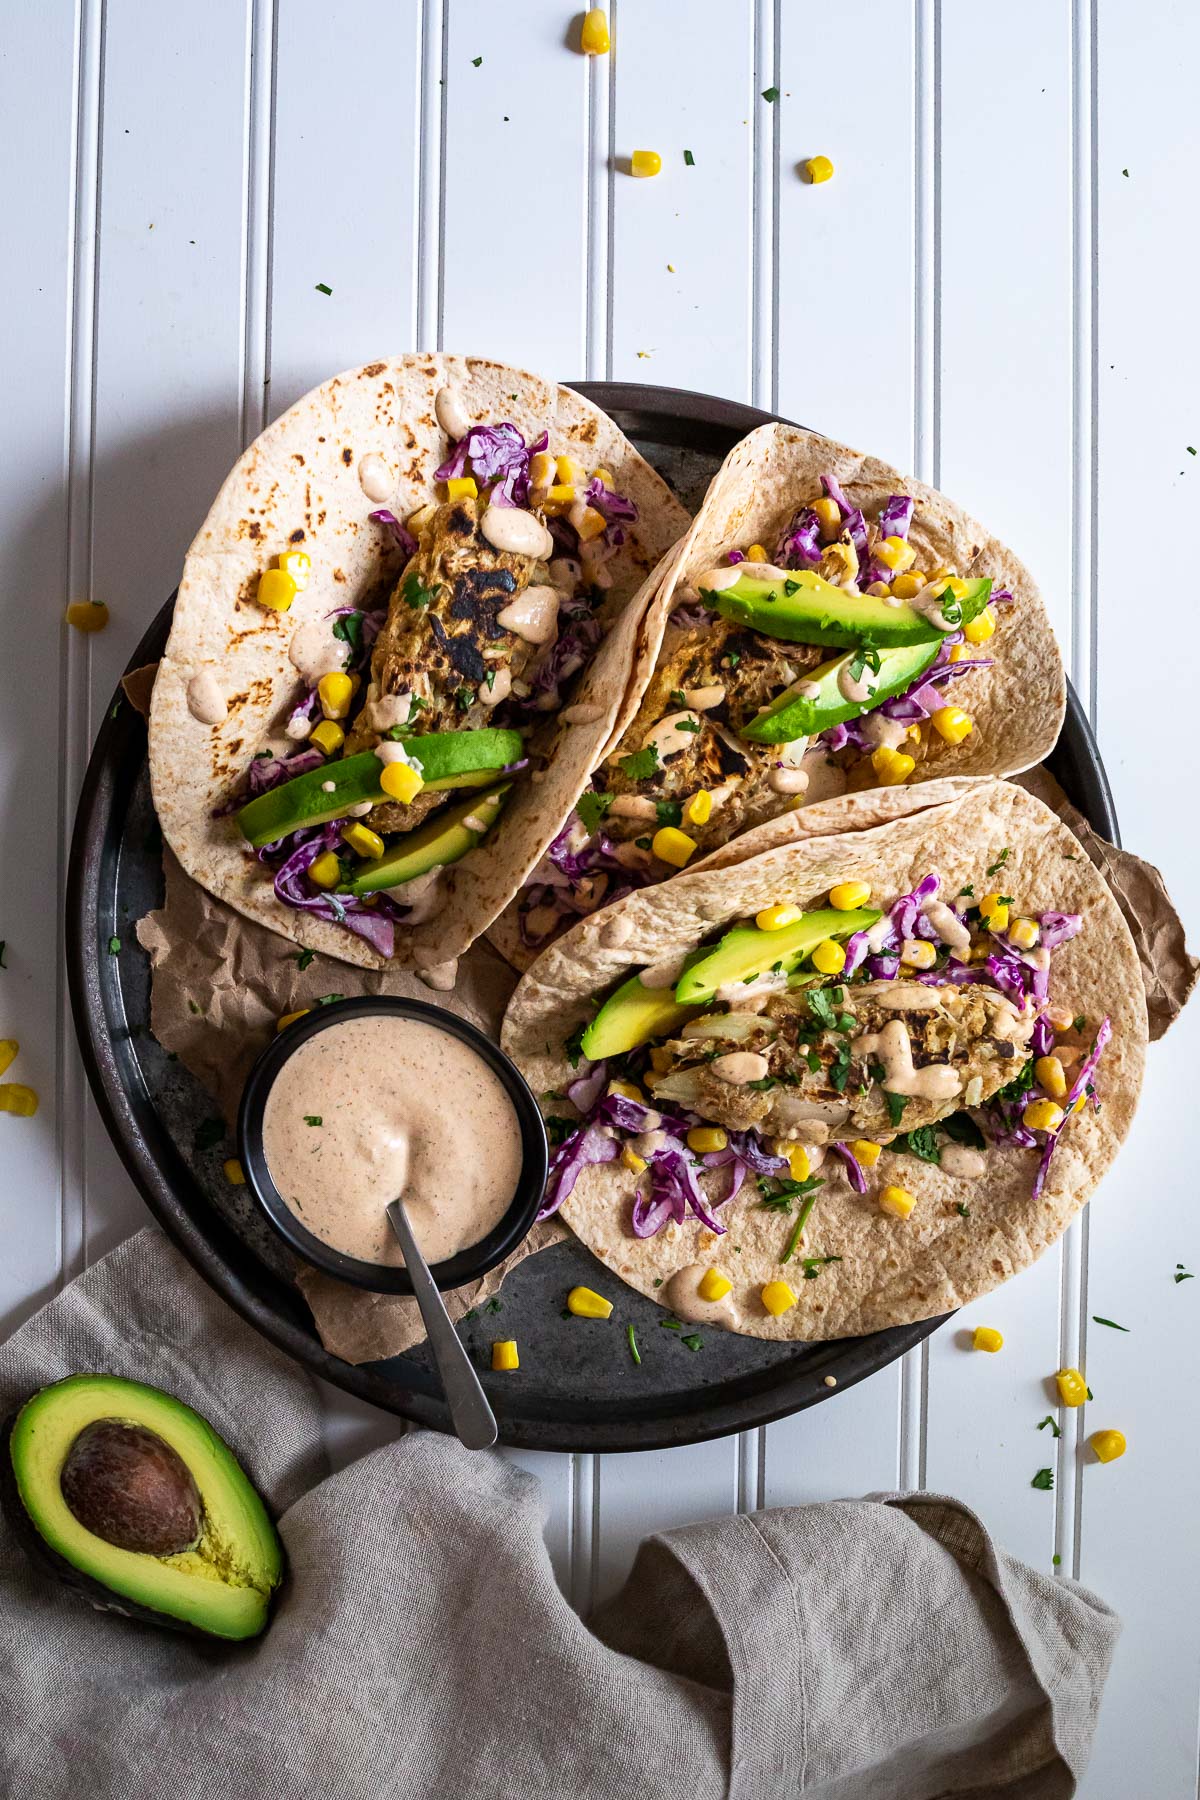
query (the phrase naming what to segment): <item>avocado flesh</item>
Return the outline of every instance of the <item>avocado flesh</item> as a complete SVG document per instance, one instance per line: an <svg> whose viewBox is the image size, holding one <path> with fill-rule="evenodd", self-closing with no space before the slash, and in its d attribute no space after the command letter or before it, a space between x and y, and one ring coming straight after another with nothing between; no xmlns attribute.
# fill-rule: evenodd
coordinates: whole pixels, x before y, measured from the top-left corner
<svg viewBox="0 0 1200 1800"><path fill-rule="evenodd" d="M839 939L868 928L880 919L880 911L872 909L838 910L824 909L804 914L799 920L778 930L764 931L755 926L738 926L725 935L719 944L686 970L675 988L675 999L681 1003L706 1005L723 985L749 982L781 965L781 972L789 974L819 943L828 938Z"/></svg>
<svg viewBox="0 0 1200 1800"><path fill-rule="evenodd" d="M501 811L510 783L489 793L468 799L435 815L427 825L405 835L380 859L369 862L353 880L340 886L337 891L359 896L400 885L436 868L454 863L484 839ZM479 830L465 822L469 819L478 819L483 828Z"/></svg>
<svg viewBox="0 0 1200 1800"><path fill-rule="evenodd" d="M852 663L858 651L848 651L808 672L804 680L820 689L816 695L801 695L790 689L783 692L739 734L750 743L777 744L814 736L838 724L864 715L903 691L937 659L940 643L903 645L879 651L879 671L864 668L862 678L872 689L867 702L848 701L839 687L840 673Z"/></svg>
<svg viewBox="0 0 1200 1800"><path fill-rule="evenodd" d="M37 1392L15 1415L4 1452L6 1487L38 1552L50 1559L57 1575L93 1602L159 1622L233 1640L252 1638L264 1630L283 1571L283 1551L264 1504L230 1449L203 1418L173 1396L149 1386L107 1375L78 1375ZM140 1426L164 1440L187 1465L203 1507L201 1535L195 1547L169 1556L120 1548L83 1527L67 1505L61 1486L62 1468L77 1437L88 1426L109 1418Z"/></svg>
<svg viewBox="0 0 1200 1800"><path fill-rule="evenodd" d="M873 595L853 593L835 586L811 571L795 571L783 582L744 577L720 591L700 589L701 599L723 616L763 635L785 641L854 648L867 641L878 648L941 642L946 634L907 603ZM960 602L963 624L982 613L990 594L990 578L968 582L969 595Z"/></svg>
<svg viewBox="0 0 1200 1800"><path fill-rule="evenodd" d="M695 1007L678 1003L672 986L656 989L646 988L636 974L624 982L606 1001L582 1036L581 1047L583 1055L593 1062L624 1054L655 1038L669 1035L696 1011ZM690 967L706 955L703 950L692 953L685 967Z"/></svg>
<svg viewBox="0 0 1200 1800"><path fill-rule="evenodd" d="M382 763L373 750L329 762L265 792L240 809L237 817L240 830L252 846L258 849L302 828L330 822L357 804L385 802L388 798L380 784ZM403 736L397 739L410 759L419 763L426 787L435 790L477 783L469 778L480 774L485 782L493 778L497 770L523 756L523 741L516 731L488 727L465 731ZM325 790L328 782L334 783L332 792Z"/></svg>

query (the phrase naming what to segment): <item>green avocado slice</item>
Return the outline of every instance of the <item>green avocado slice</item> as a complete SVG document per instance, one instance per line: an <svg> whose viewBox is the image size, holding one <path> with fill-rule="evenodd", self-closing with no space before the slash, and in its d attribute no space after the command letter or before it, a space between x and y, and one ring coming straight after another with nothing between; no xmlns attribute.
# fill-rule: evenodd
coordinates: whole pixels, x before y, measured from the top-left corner
<svg viewBox="0 0 1200 1800"><path fill-rule="evenodd" d="M387 801L379 780L383 764L371 750L325 764L265 792L240 809L236 821L249 844L259 849L298 829L335 820L354 805ZM419 764L427 788L439 790L457 786L486 785L503 766L523 756L523 740L516 731L485 726L476 730L405 735L397 739L411 760ZM481 774L481 783L467 778Z"/></svg>
<svg viewBox="0 0 1200 1800"><path fill-rule="evenodd" d="M255 1637L265 1628L284 1567L282 1547L262 1501L231 1450L199 1414L163 1390L109 1375L76 1375L40 1390L17 1412L0 1455L4 1503L14 1525L37 1559L94 1605L233 1641ZM63 1493L66 1482L80 1512L89 1492L69 1483L80 1438L103 1425L155 1449L189 1477L190 1506L199 1498L199 1532L193 1545L172 1554L125 1548L82 1523ZM149 1524L169 1518L170 1487L137 1485L137 1512L122 1511L123 1493L104 1481L106 1469L93 1458L88 1464L92 1526L102 1521L114 1536L140 1535Z"/></svg>
<svg viewBox="0 0 1200 1800"><path fill-rule="evenodd" d="M619 986L603 1005L581 1037L582 1054L592 1061L625 1054L652 1039L667 1035L697 1011L698 1007L678 1004L672 987L646 988L638 973ZM691 953L684 968L699 961L707 952L701 950Z"/></svg>
<svg viewBox="0 0 1200 1800"><path fill-rule="evenodd" d="M816 735L838 724L864 715L903 691L935 661L941 645L935 643L904 645L878 651L879 670L864 666L860 677L872 689L866 703L846 699L839 684L840 676L863 653L849 650L808 672L803 685L815 687L816 693L800 694L795 686L786 689L740 733L748 742L778 744Z"/></svg>
<svg viewBox="0 0 1200 1800"><path fill-rule="evenodd" d="M873 595L851 593L828 582L812 571L793 571L780 581L743 576L723 588L705 588L702 576L697 583L701 599L722 616L771 638L851 649L866 641L878 648L941 642L945 634L906 602ZM955 624L968 622L985 609L991 590L990 577L968 582L968 596L955 604L963 615Z"/></svg>
<svg viewBox="0 0 1200 1800"><path fill-rule="evenodd" d="M472 797L436 814L427 824L398 838L381 859L369 861L352 881L340 885L337 891L359 896L400 885L441 866L456 862L484 839L500 812L511 784L505 784L488 793Z"/></svg>
<svg viewBox="0 0 1200 1800"><path fill-rule="evenodd" d="M825 938L841 939L875 924L881 916L878 910L866 908L847 911L823 909L805 914L793 923L776 931L764 931L756 926L736 926L713 948L684 972L675 989L675 999L681 1004L708 1004L723 985L750 981L777 968L787 974Z"/></svg>

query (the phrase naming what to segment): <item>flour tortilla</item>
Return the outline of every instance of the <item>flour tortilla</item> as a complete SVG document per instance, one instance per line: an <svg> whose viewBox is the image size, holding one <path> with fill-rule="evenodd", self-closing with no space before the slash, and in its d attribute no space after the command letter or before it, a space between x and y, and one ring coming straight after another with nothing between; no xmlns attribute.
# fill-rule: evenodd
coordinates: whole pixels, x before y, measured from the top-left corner
<svg viewBox="0 0 1200 1800"><path fill-rule="evenodd" d="M433 472L448 454L448 440L436 422L433 400L443 385L454 386L472 422L513 421L530 441L546 428L552 450L610 470L617 489L636 502L641 516L608 566L614 579L600 613L608 631L571 700L601 709L590 725L554 726L553 756L541 783L519 782L491 839L447 873L445 904L427 925L397 933L397 962L427 965L459 955L499 912L556 834L608 742L637 648L642 617L670 563L665 558L690 523L685 509L609 418L577 393L521 370L483 359L437 354L382 360L336 376L301 399L253 443L228 476L187 556L168 643L155 685L150 718L150 760L154 799L165 837L189 875L244 914L315 950L367 967L387 967L389 961L347 930L277 903L268 872L248 851L231 816L215 816L239 790L249 761L262 747L291 748L281 731L300 688L287 648L296 627L341 605L383 604L405 560L388 531L367 517L382 503L402 520L435 496ZM303 547L313 559L312 579L286 614L272 614L254 601L258 577L288 547ZM200 723L187 709L188 682L201 671L211 671L228 703L228 717L216 728ZM359 461L371 452L385 459L393 489L383 502L366 497L358 476Z"/></svg>
<svg viewBox="0 0 1200 1800"><path fill-rule="evenodd" d="M674 1272L696 1262L715 1264L734 1281L747 1336L811 1340L851 1336L942 1314L984 1294L1029 1264L1057 1240L1111 1163L1130 1126L1142 1079L1147 1032L1143 987L1134 945L1115 900L1071 833L1044 804L1010 782L981 782L960 797L863 830L796 841L732 865L685 872L670 883L640 891L580 924L543 954L518 986L509 1007L501 1040L536 1092L563 1091L573 1076L562 1046L592 1014L595 1000L637 968L672 957L776 900L819 905L835 882L862 878L882 900L909 890L933 869L950 895L971 883L980 895L991 885L985 871L1004 847L1003 886L1021 909L1081 912L1082 931L1053 952L1052 998L1086 1016L1090 1035L1106 1014L1114 1030L1096 1074L1101 1111L1086 1110L1067 1121L1040 1198L1030 1197L1037 1152L989 1148L987 1176L976 1183L886 1148L871 1176L872 1193L855 1195L829 1155L819 1172L824 1180L799 1255L842 1257L805 1281L798 1266L778 1264L790 1229L786 1218L761 1208L751 1187L719 1211L729 1235L714 1239L697 1220L639 1241L628 1228L635 1178L618 1163L585 1169L561 1213L571 1228L617 1276L657 1300ZM880 1212L875 1191L891 1181L916 1194L919 1204L906 1222ZM799 1304L779 1319L768 1315L757 1297L765 1281L789 1278ZM631 937L618 947L604 944L608 926L620 917L634 925Z"/></svg>

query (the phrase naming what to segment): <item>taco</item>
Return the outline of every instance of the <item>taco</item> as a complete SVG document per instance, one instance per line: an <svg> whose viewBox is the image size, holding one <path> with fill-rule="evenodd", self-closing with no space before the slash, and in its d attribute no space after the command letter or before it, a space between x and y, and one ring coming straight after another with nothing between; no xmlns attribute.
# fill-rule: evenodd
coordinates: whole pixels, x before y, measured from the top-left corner
<svg viewBox="0 0 1200 1800"><path fill-rule="evenodd" d="M1141 1082L1148 1026L1139 963L1122 913L1075 838L1044 804L1009 782L978 782L956 799L914 810L863 830L810 838L632 894L576 927L539 958L512 998L501 1041L547 1106L555 1145L546 1202L619 1277L684 1318L759 1337L817 1339L854 1335L947 1312L996 1286L1052 1245L1097 1184L1129 1129Z"/></svg>
<svg viewBox="0 0 1200 1800"><path fill-rule="evenodd" d="M187 872L221 898L307 947L371 967L409 961L429 971L457 956L500 910L557 832L610 735L639 641L639 624L689 516L613 423L579 394L498 362L426 354L377 362L334 378L299 401L251 446L228 477L188 554L150 710L150 757L154 799L166 838Z"/></svg>
<svg viewBox="0 0 1200 1800"><path fill-rule="evenodd" d="M495 934L499 946L520 966L602 898L670 877L742 833L839 794L915 785L949 776L1008 776L1039 762L1057 739L1065 707L1064 669L1038 590L1020 560L945 496L879 461L796 427L761 426L734 449L714 479L683 547L646 618L643 647L614 736L566 825Z"/></svg>

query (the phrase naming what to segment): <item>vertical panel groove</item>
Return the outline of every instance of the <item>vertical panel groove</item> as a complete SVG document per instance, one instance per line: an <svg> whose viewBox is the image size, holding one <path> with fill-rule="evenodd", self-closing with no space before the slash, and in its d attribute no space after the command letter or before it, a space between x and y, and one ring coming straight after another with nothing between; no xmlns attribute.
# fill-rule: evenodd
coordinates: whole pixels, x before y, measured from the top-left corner
<svg viewBox="0 0 1200 1800"><path fill-rule="evenodd" d="M445 217L447 37L448 23L441 0L423 0L420 31L420 74L418 104L418 199L416 212L415 293L416 342L418 350L441 349L444 311L443 255L445 240Z"/></svg>
<svg viewBox="0 0 1200 1800"><path fill-rule="evenodd" d="M269 418L270 344L270 314L273 238L273 206L278 0L253 0L250 8L244 215L244 305L242 343L242 395L240 433L243 449L263 430Z"/></svg>

